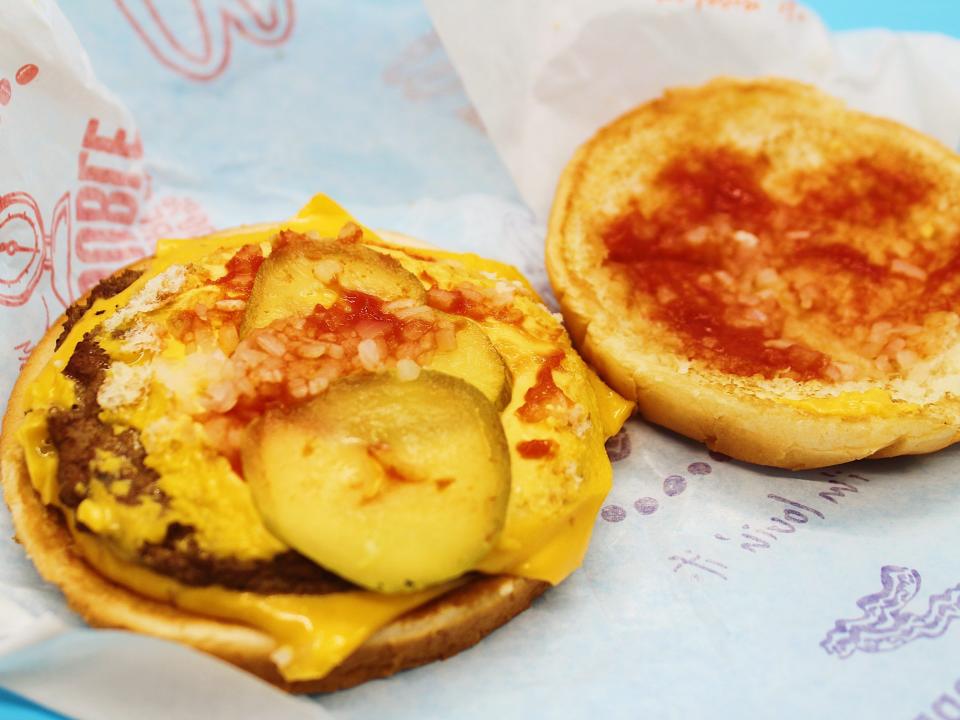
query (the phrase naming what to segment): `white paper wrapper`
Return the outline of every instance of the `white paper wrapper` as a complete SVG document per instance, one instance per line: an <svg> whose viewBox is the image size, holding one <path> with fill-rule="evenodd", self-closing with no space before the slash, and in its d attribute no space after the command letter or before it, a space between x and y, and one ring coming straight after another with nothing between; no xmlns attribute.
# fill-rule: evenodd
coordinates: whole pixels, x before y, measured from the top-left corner
<svg viewBox="0 0 960 720"><path fill-rule="evenodd" d="M870 31L829 34L816 15L796 3L771 0L603 0L592 2L537 0L491 4L479 0L425 0L433 20L477 110L526 202L542 220L546 217L559 175L576 148L607 122L671 86L700 84L716 76L782 76L813 83L860 109L898 119L956 148L960 134L960 43L944 36Z"/></svg>
<svg viewBox="0 0 960 720"><path fill-rule="evenodd" d="M117 631L71 630L51 613L36 615L16 604L0 599L0 685L69 717L96 720L124 720L134 715L147 720L173 718L188 720L281 717L296 720L321 720L331 716L316 704L289 696L222 662L177 644Z"/></svg>
<svg viewBox="0 0 960 720"><path fill-rule="evenodd" d="M0 6L0 69L0 226L0 343L7 349L0 357L3 408L14 376L37 340L71 302L114 269L148 254L158 234L178 231L188 234L209 229L204 218L192 218L187 208L172 207L168 198L148 208L152 188L143 163L143 149L132 115L96 78L74 31L53 2L46 0L33 3L11 2Z"/></svg>
<svg viewBox="0 0 960 720"><path fill-rule="evenodd" d="M88 58L68 22L51 1L0 3L0 183L0 342L8 349L0 356L3 408L12 382L35 343L73 300L111 271L151 252L154 240L161 234L188 234L209 229L192 205L171 197L152 198L142 159L143 151L132 115L94 76ZM0 562L0 685L72 717L105 719L144 718L258 718L272 715L303 719L329 717L317 704L294 699L234 668L195 651L177 645L127 634L81 630L56 591L40 584L21 549L12 542L9 518L4 510L0 524L4 540Z"/></svg>

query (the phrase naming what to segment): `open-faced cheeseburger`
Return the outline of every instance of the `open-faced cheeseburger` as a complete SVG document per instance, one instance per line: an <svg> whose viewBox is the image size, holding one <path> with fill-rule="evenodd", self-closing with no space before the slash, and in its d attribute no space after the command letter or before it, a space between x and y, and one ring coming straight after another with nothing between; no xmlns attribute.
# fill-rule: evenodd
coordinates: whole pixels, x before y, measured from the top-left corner
<svg viewBox="0 0 960 720"><path fill-rule="evenodd" d="M810 86L779 79L751 80L718 79L700 87L674 89L613 121L577 151L561 178L549 223L546 264L574 340L601 375L651 419L741 460L789 468L810 468L865 458L932 452L957 441L960 430L960 156L934 140L895 122L857 112Z"/></svg>
<svg viewBox="0 0 960 720"><path fill-rule="evenodd" d="M319 196L296 217L280 226L253 226L194 240L162 243L156 258L115 274L69 311L37 347L14 391L2 429L3 486L19 537L42 575L62 588L71 605L93 625L127 628L192 644L295 691L331 690L451 655L502 624L579 566L611 475L603 441L620 427L631 406L603 385L572 350L564 330L512 267L474 257L390 244L357 226L331 201Z"/></svg>

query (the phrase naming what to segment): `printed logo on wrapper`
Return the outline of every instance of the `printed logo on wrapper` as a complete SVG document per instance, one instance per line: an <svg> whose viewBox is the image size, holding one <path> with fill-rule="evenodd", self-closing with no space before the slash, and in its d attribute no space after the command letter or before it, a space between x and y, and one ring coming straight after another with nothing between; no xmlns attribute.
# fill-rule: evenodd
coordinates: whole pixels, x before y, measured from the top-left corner
<svg viewBox="0 0 960 720"><path fill-rule="evenodd" d="M142 167L142 147L138 136L130 140L125 128L106 129L96 117L87 122L78 153L76 185L62 194L52 208L43 208L31 194L18 190L0 196L0 305L13 312L12 326L20 336L13 341L13 360L22 368L40 337L71 303L116 269L146 256L160 236L185 237L209 232L213 230L202 207L190 198L166 197L150 201L149 179Z"/></svg>
<svg viewBox="0 0 960 720"><path fill-rule="evenodd" d="M439 37L435 32L430 31L410 43L383 71L382 78L386 85L399 87L407 100L417 103L455 97L457 104L455 111L458 118L468 125L483 132L484 128L479 115L467 98L460 79L445 52Z"/></svg>
<svg viewBox="0 0 960 720"><path fill-rule="evenodd" d="M152 199L139 221L139 233L152 248L161 238L179 238L199 236L211 233L215 230L202 206L192 198L179 196L166 196Z"/></svg>
<svg viewBox="0 0 960 720"><path fill-rule="evenodd" d="M56 247L68 247L70 240L70 194L66 193L58 200L46 224L40 208L32 196L24 192L16 191L0 196L0 306L19 307L28 301L42 280L49 285L49 292L56 305L65 307L71 296L69 285L69 255L66 259L66 272L57 274ZM41 300L46 304L49 298L45 296Z"/></svg>
<svg viewBox="0 0 960 720"><path fill-rule="evenodd" d="M32 63L28 63L19 67L14 76L15 83L19 86L23 86L29 84L36 78L39 73L39 67ZM0 107L5 107L10 103L13 96L13 86L8 78L4 77L0 77Z"/></svg>
<svg viewBox="0 0 960 720"><path fill-rule="evenodd" d="M76 241L73 255L80 266L69 275L76 278L76 293L71 294L71 300L88 290L119 265L129 263L148 254L143 241L136 233L136 224L141 208L149 196L148 178L139 166L130 163L142 159L143 151L139 137L128 140L126 129L120 128L112 135L102 133L99 119L91 119L87 125L78 159L78 178L80 182L75 203Z"/></svg>
<svg viewBox="0 0 960 720"><path fill-rule="evenodd" d="M741 523L736 530L710 531L708 544L695 543L666 557L673 574L689 578L694 581L725 582L738 573L751 557L778 553L781 545L793 545L795 537L814 532L817 527L831 522L834 510L860 499L862 490L871 480L860 473L829 469L797 475L807 481L777 492L765 491L760 511L769 515ZM688 498L700 487L722 481L723 474L715 472L716 465L726 464L732 458L710 450L708 462L694 458L683 468L657 478L641 477L644 486L653 481L658 486L655 492L638 493L626 502L614 500L601 508L600 519L609 524L656 522L663 515L672 515L680 497ZM628 425L607 442L607 451L613 463L629 458L631 443Z"/></svg>
<svg viewBox="0 0 960 720"><path fill-rule="evenodd" d="M951 690L943 693L930 704L929 710L917 715L913 720L960 720L960 677L955 682Z"/></svg>
<svg viewBox="0 0 960 720"><path fill-rule="evenodd" d="M138 168L120 169L115 164L141 159L143 152L139 137L128 142L126 131L121 128L112 136L100 134L100 122L92 118L88 124L78 162L79 170L78 179L83 183L78 190L75 213L77 232L76 259L88 267L80 271L77 280L79 295L85 292L120 265L125 265L145 256L161 237L188 237L212 232L212 227L203 208L194 200L184 197L151 198L149 176Z"/></svg>
<svg viewBox="0 0 960 720"><path fill-rule="evenodd" d="M46 219L36 200L26 192L16 191L0 196L0 305L16 308L27 303L39 286L48 291L41 298L47 312L47 327L53 310L54 316L111 271L118 263L129 262L147 254L132 229L146 196L146 177L139 169L128 167L127 161L140 159L143 155L139 139L127 143L125 130L119 128L113 136L100 135L100 120L91 119L87 125L78 159L78 185L72 209L70 191L64 192Z"/></svg>
<svg viewBox="0 0 960 720"><path fill-rule="evenodd" d="M128 142L125 129L120 128L112 135L100 135L100 121L92 118L87 125L78 157L78 182L73 199L70 191L65 191L47 216L30 194L18 190L0 197L0 304L9 307L24 307L38 291L44 309L45 329L62 310L116 267L146 255L143 240L135 234L135 223L147 193L146 177L136 162L143 156L139 139Z"/></svg>
<svg viewBox="0 0 960 720"><path fill-rule="evenodd" d="M873 653L892 651L921 638L934 639L945 634L953 622L960 619L960 584L929 597L926 611L921 613L910 612L905 607L918 596L921 586L921 575L917 570L895 566L883 566L881 570L881 591L861 598L856 603L863 613L857 619L838 619L833 629L828 632L821 645L826 652L842 659L848 658L856 652Z"/></svg>
<svg viewBox="0 0 960 720"><path fill-rule="evenodd" d="M632 452L632 442L626 426L606 441L606 449L609 459L614 463L627 459ZM662 479L662 493L668 498L676 497L684 492L688 486L687 476L680 474L671 474ZM643 496L633 501L633 508L639 516L653 515L660 507L660 500L651 496ZM601 517L605 521L615 523L624 521L627 517L627 512L621 505L611 504L602 507ZM708 463L701 461L695 461L688 464L684 472L694 478L710 475L713 467ZM712 452L710 456L719 461L725 461L728 457Z"/></svg>
<svg viewBox="0 0 960 720"><path fill-rule="evenodd" d="M162 65L188 79L201 82L214 80L224 72L231 62L234 33L256 45L265 46L279 46L288 40L293 30L295 18L293 0L269 0L265 3L252 0L191 0L192 20L195 24L195 33L200 39L199 47L188 47L171 28L171 22L163 15L182 10L182 4L158 3L153 0L116 0L117 6L151 53Z"/></svg>

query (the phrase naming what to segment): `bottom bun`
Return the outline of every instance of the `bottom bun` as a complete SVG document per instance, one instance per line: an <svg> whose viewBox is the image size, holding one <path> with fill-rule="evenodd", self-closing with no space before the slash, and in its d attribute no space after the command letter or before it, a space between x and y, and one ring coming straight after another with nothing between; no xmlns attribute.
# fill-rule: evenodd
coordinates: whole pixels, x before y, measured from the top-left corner
<svg viewBox="0 0 960 720"><path fill-rule="evenodd" d="M105 578L86 562L59 512L43 505L29 478L22 448L15 433L26 410L26 388L52 356L62 322L49 329L24 368L11 396L0 436L0 472L5 500L11 512L17 540L22 544L42 577L61 588L71 608L94 627L124 629L183 643L223 659L293 693L330 692L448 657L468 648L530 606L533 600L550 586L546 582L505 575L479 577L402 616L379 630L334 670L321 679L291 682L285 681L270 658L277 644L270 636L251 627L183 611L177 607L145 597Z"/></svg>

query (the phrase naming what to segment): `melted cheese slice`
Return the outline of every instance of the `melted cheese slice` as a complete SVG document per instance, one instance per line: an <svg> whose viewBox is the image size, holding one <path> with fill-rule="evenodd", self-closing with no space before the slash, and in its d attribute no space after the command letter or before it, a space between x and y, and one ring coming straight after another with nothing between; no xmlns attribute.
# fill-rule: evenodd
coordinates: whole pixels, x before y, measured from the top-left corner
<svg viewBox="0 0 960 720"><path fill-rule="evenodd" d="M217 618L236 621L264 631L278 643L272 657L285 680L292 681L322 678L381 627L400 615L450 590L455 585L447 584L409 595L386 595L363 591L335 593L323 595L262 594L227 590L215 586L189 587L118 558L99 541L87 534L74 531L73 535L88 562L106 577L156 600L171 602L182 609Z"/></svg>
<svg viewBox="0 0 960 720"><path fill-rule="evenodd" d="M242 623L263 631L277 642L273 657L282 675L289 681L322 678L380 628L406 612L451 589L451 584L408 595L387 595L361 591L316 595L266 595L208 587L189 587L118 557L103 541L81 532L73 533L87 560L107 577L146 596L174 604L184 610ZM634 406L605 386L571 349L567 348L567 365L574 369L563 376L596 425L577 443L585 448L575 480L575 500L560 508L546 504L525 506L509 517L500 543L476 569L491 573L508 573L558 584L581 564L599 508L610 488L612 472L602 441L618 431ZM283 228L333 238L352 217L327 197L318 195L287 223L248 226L186 241L160 241L155 259L141 278L115 297L97 301L75 326L31 388L31 406L37 410L27 415L19 430L31 479L45 503L55 502L57 457L46 441L46 411L52 407L68 407L74 400L74 387L61 373L80 339L129 300L148 280L173 265L194 262L219 249L267 242ZM411 252L414 257L441 261L450 273L458 266L529 284L513 267L476 256L418 249ZM546 497L542 484L556 478L541 472L538 465L513 457L514 485ZM364 243L392 248L365 228ZM522 386L503 416L506 425L523 391ZM101 516L86 518L95 525Z"/></svg>

